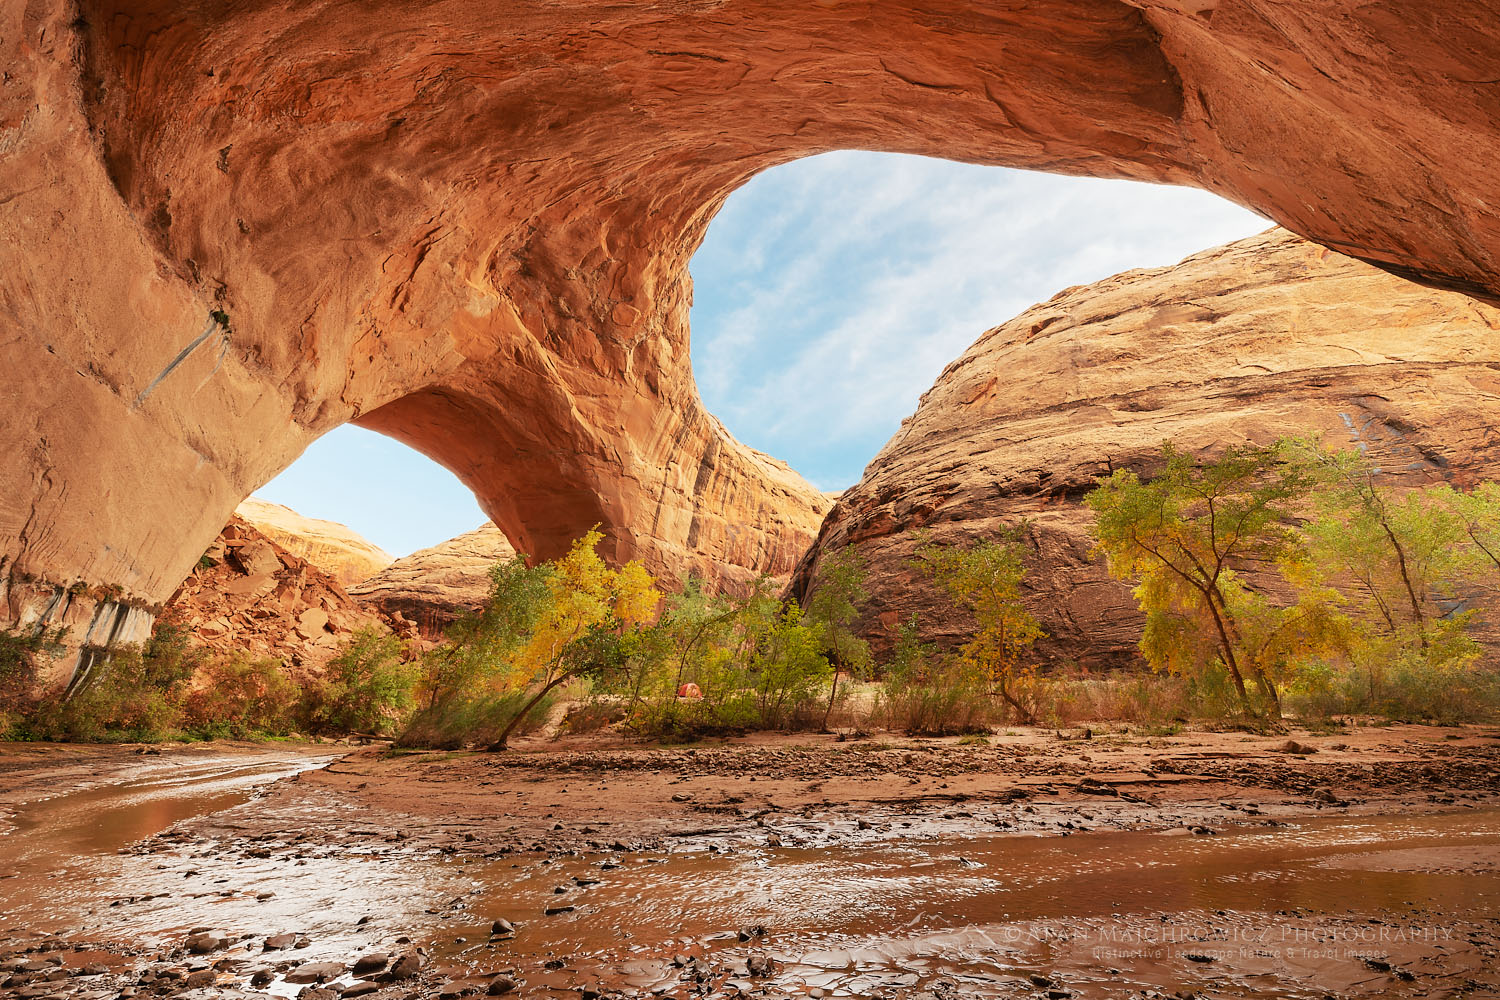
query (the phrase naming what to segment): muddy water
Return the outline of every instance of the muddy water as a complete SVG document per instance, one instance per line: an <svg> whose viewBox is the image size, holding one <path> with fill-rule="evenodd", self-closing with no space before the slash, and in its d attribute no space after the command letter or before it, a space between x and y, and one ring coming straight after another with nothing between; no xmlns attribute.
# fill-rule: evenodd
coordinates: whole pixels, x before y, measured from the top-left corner
<svg viewBox="0 0 1500 1000"><path fill-rule="evenodd" d="M897 841L865 846L471 860L404 849L349 851L299 828L261 846L191 844L155 855L113 852L180 819L243 802L263 783L323 762L299 754L198 761L183 771L150 768L110 786L57 795L21 810L0 846L13 877L0 881L0 925L66 931L94 939L170 943L191 926L210 925L249 936L242 957L258 956L263 935L293 930L309 938L295 959L348 959L370 949L396 949L399 936L427 945L455 976L514 967L536 996L577 996L577 987L604 984L636 992L687 996L694 970L673 966L673 956L701 957L703 981L750 990L767 984L743 978L751 955L766 954L777 963L771 982L782 994L847 996L1012 996L1033 991L1032 974L1081 996L1117 997L1199 990L1225 997L1450 996L1474 982L1473 996L1500 996L1500 812L1324 819L1203 836L1137 832ZM339 803L305 819L320 832L340 828ZM513 940L491 941L489 923L502 916L520 927ZM735 931L758 925L769 933L743 941Z"/></svg>

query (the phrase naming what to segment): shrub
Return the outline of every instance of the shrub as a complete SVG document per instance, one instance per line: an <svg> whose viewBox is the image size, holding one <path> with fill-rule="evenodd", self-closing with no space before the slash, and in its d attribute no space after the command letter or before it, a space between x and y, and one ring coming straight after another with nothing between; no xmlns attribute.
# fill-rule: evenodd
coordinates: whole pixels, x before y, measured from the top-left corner
<svg viewBox="0 0 1500 1000"><path fill-rule="evenodd" d="M33 706L38 679L38 662L41 658L55 655L61 650L61 641L65 633L64 628L44 629L0 629L0 738L5 738L18 726L24 713Z"/></svg>
<svg viewBox="0 0 1500 1000"><path fill-rule="evenodd" d="M371 626L357 631L336 657L329 661L321 681L308 686L304 694L303 714L308 729L315 731L351 732L384 735L400 731L417 705L415 691L421 676L420 664L408 660L406 644L394 635Z"/></svg>
<svg viewBox="0 0 1500 1000"><path fill-rule="evenodd" d="M1407 654L1387 662L1362 666L1312 663L1300 671L1297 684L1289 693L1289 705L1301 720L1317 726L1338 715L1376 715L1392 721L1449 724L1500 719L1500 674L1493 669L1465 663L1442 665L1419 655Z"/></svg>
<svg viewBox="0 0 1500 1000"><path fill-rule="evenodd" d="M193 688L184 701L182 720L185 728L194 735L207 738L270 736L286 735L293 730L301 692L297 684L286 675L279 661L268 659L253 660L240 653L210 660L200 671Z"/></svg>
<svg viewBox="0 0 1500 1000"><path fill-rule="evenodd" d="M1034 695L1038 718L1050 726L1063 726L1092 721L1121 721L1154 728L1163 728L1192 718L1197 712L1194 703L1194 681L1180 676L1124 671L1097 674L1081 669L1054 672L1039 679Z"/></svg>
<svg viewBox="0 0 1500 1000"><path fill-rule="evenodd" d="M922 644L916 615L898 627L891 660L887 667L876 712L888 728L926 736L981 734L990 732L999 715L996 700L989 695L989 676L983 668L968 659L938 658L934 645Z"/></svg>
<svg viewBox="0 0 1500 1000"><path fill-rule="evenodd" d="M169 624L162 624L143 646L128 645L96 652L85 673L75 679L69 693L52 696L39 705L30 724L35 735L77 741L125 740L158 740L173 734L179 724L183 700L191 678L206 658L206 652L190 647L186 634Z"/></svg>

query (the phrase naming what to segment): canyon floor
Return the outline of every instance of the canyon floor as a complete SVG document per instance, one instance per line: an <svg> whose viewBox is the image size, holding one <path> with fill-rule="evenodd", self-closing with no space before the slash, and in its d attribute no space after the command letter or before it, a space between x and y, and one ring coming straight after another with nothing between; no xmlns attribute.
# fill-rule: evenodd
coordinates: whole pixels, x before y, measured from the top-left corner
<svg viewBox="0 0 1500 1000"><path fill-rule="evenodd" d="M1500 727L1367 726L1326 733L1189 732L1160 736L1111 731L1015 729L982 742L888 736L771 735L661 748L600 736L526 740L507 753L403 753L379 746L4 747L0 761L0 988L17 997L265 996L410 998L466 995L866 997L1495 997L1500 988Z"/></svg>

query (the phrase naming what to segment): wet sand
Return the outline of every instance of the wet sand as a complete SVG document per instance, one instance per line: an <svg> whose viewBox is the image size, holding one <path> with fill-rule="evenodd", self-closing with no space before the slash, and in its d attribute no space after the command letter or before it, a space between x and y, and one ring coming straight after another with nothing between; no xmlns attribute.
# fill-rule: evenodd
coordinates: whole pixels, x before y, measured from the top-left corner
<svg viewBox="0 0 1500 1000"><path fill-rule="evenodd" d="M518 990L524 996L758 996L1315 997L1500 996L1500 729L1370 728L1323 735L1218 733L1155 737L1018 730L984 745L898 738L761 737L676 748L591 740L533 741L505 754L389 754L384 748L194 747L137 757L129 748L8 748L0 754L0 808L13 812L0 877L0 986L7 996L235 995L419 997ZM400 979L386 965L355 977L356 956L411 957ZM211 930L208 950L195 955L185 946L196 928ZM299 969L325 973L331 984L294 985ZM491 936L493 920L510 921L516 931Z"/></svg>
<svg viewBox="0 0 1500 1000"><path fill-rule="evenodd" d="M376 849L396 832L430 848L471 854L761 844L774 837L787 847L865 843L923 835L973 835L996 832L1071 833L1097 829L1228 828L1315 815L1409 814L1480 807L1500 797L1500 728L1393 726L1351 729L1334 735L1193 732L1164 737L1022 729L978 745L954 739L916 740L895 736L840 740L837 736L771 734L671 748L586 739L532 741L505 753L398 753L370 747L277 787L252 810L234 810L193 829L224 839L271 832L332 801L374 833L352 835ZM1285 753L1288 741L1311 753ZM330 831L348 845L351 830Z"/></svg>

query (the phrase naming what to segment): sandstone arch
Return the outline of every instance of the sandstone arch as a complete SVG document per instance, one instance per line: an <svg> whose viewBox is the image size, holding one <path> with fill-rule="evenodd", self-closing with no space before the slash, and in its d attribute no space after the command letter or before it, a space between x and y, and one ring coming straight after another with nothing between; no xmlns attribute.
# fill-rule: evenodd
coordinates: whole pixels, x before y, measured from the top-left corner
<svg viewBox="0 0 1500 1000"><path fill-rule="evenodd" d="M1417 279L1487 297L1500 291L1489 149L1500 109L1500 54L1489 4L1286 0L926 0L664 0L660 3L272 0L6 0L0 10L0 393L0 427L12 455L0 478L0 540L8 620L48 614L121 631L124 610L164 599L239 500L290 462L315 436L351 419L392 432L455 463L503 525L551 555L577 515L602 516L618 556L640 553L668 572L694 559L729 573L788 567L824 501L789 471L735 443L698 403L687 358L687 260L719 202L758 169L836 147L883 149L1042 169L1201 185L1250 206L1307 236ZM496 453L444 443L463 419L534 397L557 419L525 444L584 457L535 461L566 473L525 510L504 508L519 471ZM439 400L470 401L440 420ZM442 442L415 429L427 418Z"/></svg>

